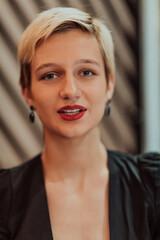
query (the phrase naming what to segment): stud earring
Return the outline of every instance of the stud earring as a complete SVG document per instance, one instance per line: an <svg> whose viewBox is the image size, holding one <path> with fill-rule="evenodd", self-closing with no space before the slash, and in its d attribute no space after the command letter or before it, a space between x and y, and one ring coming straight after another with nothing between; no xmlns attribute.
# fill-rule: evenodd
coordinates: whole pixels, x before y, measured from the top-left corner
<svg viewBox="0 0 160 240"><path fill-rule="evenodd" d="M33 111L34 111L34 107L32 106L30 106L30 109L31 111L29 115L29 121L32 123L36 122L35 121L35 115Z"/></svg>
<svg viewBox="0 0 160 240"><path fill-rule="evenodd" d="M108 117L109 117L111 112L111 108L109 104L111 103L111 99L109 100L108 101L105 108L105 116Z"/></svg>

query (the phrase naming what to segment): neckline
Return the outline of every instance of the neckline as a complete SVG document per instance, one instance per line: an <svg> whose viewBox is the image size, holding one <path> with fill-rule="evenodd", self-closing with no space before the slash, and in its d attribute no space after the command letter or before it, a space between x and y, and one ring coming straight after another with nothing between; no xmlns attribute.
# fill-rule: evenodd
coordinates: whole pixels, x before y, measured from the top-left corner
<svg viewBox="0 0 160 240"><path fill-rule="evenodd" d="M112 164L110 163L114 162L110 159L112 158L111 153L113 151L107 150L106 150L108 154L108 161L107 165L108 163L109 175L109 200L108 198L109 204L108 208L109 210L108 216L109 220L109 228L110 234L109 232L110 237L109 240L112 240L112 234L111 236L112 230L113 229L111 225L112 225L112 220L111 222L112 217L111 204L111 200L112 202L111 198L112 192L111 194L112 186ZM49 207L47 198L47 194L45 184L44 171L42 161L41 155L43 154L40 154L39 157L40 162L41 166L41 173L43 189L44 193L45 201L47 212L48 223L46 224L49 224L49 228L52 236L52 240L54 240L53 232L52 229L50 216L49 211Z"/></svg>

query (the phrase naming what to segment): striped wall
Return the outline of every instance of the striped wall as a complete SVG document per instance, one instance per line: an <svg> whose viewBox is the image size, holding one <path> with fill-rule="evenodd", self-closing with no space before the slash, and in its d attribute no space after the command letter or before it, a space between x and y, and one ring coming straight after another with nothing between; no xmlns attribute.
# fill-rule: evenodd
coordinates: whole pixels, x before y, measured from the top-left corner
<svg viewBox="0 0 160 240"><path fill-rule="evenodd" d="M112 0L38 0L0 0L0 12L1 36L0 53L1 57L0 64L0 77L1 81L0 96L1 133L0 138L0 167L11 167L25 161L41 151L43 147L42 125L36 118L36 124L32 125L28 120L29 109L22 97L18 81L19 73L16 54L16 46L21 35L26 26L35 18L36 14L46 9L53 7L67 6L76 7L82 10L85 10L104 20L112 33L115 45L116 67L116 87L115 92L111 106L112 108L112 113L110 118L104 118L101 125L102 140L108 148L133 153L138 152L140 148L140 142L139 125L140 121L139 114L139 104L138 64L138 10L137 1Z"/></svg>

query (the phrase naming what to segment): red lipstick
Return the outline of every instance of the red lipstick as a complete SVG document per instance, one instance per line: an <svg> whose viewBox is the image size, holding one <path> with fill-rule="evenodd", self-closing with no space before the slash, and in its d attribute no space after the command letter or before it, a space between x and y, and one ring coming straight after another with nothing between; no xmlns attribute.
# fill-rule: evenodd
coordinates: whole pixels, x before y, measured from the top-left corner
<svg viewBox="0 0 160 240"><path fill-rule="evenodd" d="M78 120L78 119L82 118L85 113L87 109L84 107L80 105L67 105L63 107L58 110L57 112L63 120L70 121Z"/></svg>

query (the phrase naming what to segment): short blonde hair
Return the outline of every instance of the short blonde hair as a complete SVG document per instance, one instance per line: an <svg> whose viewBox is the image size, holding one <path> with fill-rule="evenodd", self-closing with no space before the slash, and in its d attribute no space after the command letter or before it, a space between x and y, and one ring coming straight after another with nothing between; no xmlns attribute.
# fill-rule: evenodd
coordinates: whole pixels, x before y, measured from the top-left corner
<svg viewBox="0 0 160 240"><path fill-rule="evenodd" d="M30 88L31 82L31 65L35 52L36 46L47 39L53 34L59 32L63 32L68 31L72 29L79 29L95 36L99 44L104 60L107 79L109 74L114 75L115 68L114 57L114 48L111 34L109 30L101 21L96 18L91 17L91 15L75 8L63 7L59 7L57 8L53 8L45 11L39 14L35 20L29 25L22 35L19 42L18 47L18 57L20 65L20 83L23 88Z"/></svg>

